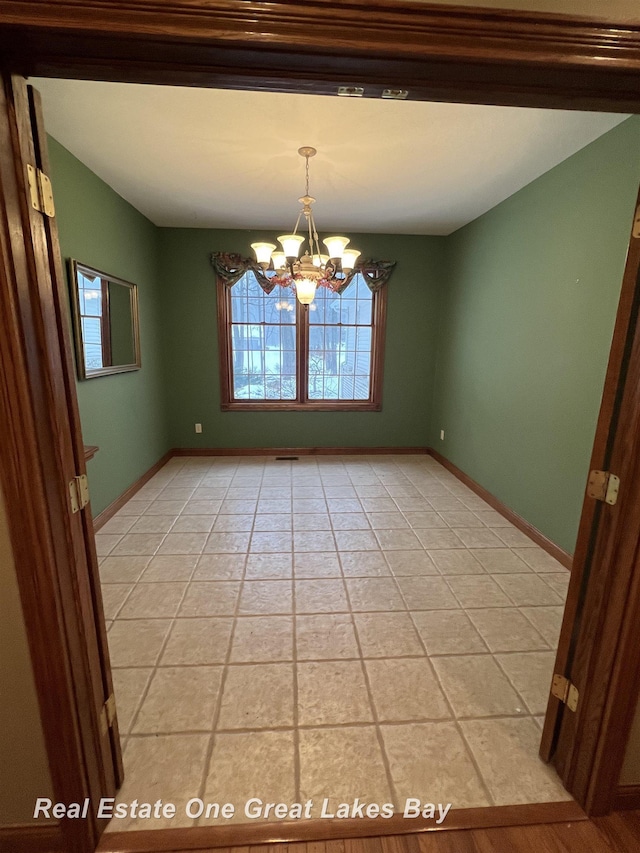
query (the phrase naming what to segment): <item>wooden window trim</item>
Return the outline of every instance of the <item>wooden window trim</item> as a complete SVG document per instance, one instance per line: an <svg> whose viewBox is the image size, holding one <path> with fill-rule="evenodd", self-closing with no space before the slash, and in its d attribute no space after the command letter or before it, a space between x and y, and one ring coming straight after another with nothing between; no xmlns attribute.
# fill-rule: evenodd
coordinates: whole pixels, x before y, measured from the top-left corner
<svg viewBox="0 0 640 853"><path fill-rule="evenodd" d="M231 288L217 276L217 308L221 411L305 411L376 412L382 410L382 399L387 308L387 285L382 287L372 293L372 337L370 395L368 400L308 400L308 350L309 332L308 309L296 300L296 358L297 396L295 400L276 400L256 401L234 400L232 396L233 382L231 318Z"/></svg>

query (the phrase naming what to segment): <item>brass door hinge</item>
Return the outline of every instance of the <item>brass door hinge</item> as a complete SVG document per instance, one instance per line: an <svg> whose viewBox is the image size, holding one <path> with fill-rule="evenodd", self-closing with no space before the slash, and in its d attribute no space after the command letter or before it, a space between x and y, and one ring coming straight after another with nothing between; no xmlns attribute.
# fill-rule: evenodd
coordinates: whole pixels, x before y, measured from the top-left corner
<svg viewBox="0 0 640 853"><path fill-rule="evenodd" d="M102 707L100 716L101 726L103 734L107 733L108 729L112 727L116 714L115 696L112 692Z"/></svg>
<svg viewBox="0 0 640 853"><path fill-rule="evenodd" d="M635 212L635 216L632 229L632 236L635 238L640 238L640 204Z"/></svg>
<svg viewBox="0 0 640 853"><path fill-rule="evenodd" d="M32 165L28 164L27 167L30 198L32 207L36 210L51 218L55 216L55 207L53 197L51 181L47 175Z"/></svg>
<svg viewBox="0 0 640 853"><path fill-rule="evenodd" d="M90 499L89 494L88 480L86 475L81 475L73 478L69 483L69 488L71 507L73 513L77 512L88 504Z"/></svg>
<svg viewBox="0 0 640 853"><path fill-rule="evenodd" d="M587 495L592 498L605 502L611 505L616 505L620 484L620 478L606 471L592 470L590 473L587 488Z"/></svg>
<svg viewBox="0 0 640 853"><path fill-rule="evenodd" d="M579 692L575 686L565 677L558 674L554 674L551 689L551 694L558 699L572 711L575 712L578 706Z"/></svg>

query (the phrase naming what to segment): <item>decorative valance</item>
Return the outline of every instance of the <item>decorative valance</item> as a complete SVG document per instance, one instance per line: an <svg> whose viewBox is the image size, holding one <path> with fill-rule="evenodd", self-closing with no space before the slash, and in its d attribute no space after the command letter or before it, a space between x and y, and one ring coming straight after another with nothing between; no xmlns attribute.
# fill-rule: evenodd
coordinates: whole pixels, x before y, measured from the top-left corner
<svg viewBox="0 0 640 853"><path fill-rule="evenodd" d="M214 252L211 257L211 261L216 274L226 286L231 287L237 283L247 271L253 272L259 284L266 293L270 293L277 285L285 287L290 286L292 279L275 276L269 277L255 260L243 257L236 253ZM374 292L378 290L388 282L397 262L379 261L369 259L359 262L353 270L342 280L338 283L326 279L319 282L319 286L323 286L341 294L349 285L357 274L361 274L370 290Z"/></svg>

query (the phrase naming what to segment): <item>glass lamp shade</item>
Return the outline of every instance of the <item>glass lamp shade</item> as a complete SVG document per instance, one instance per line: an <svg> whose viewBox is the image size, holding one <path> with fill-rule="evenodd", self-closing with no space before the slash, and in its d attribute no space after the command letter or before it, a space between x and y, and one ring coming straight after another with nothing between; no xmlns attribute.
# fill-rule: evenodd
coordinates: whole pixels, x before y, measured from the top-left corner
<svg viewBox="0 0 640 853"><path fill-rule="evenodd" d="M317 285L316 281L309 278L304 278L295 280L296 295L299 302L304 305L308 305L312 303L315 295Z"/></svg>
<svg viewBox="0 0 640 853"><path fill-rule="evenodd" d="M332 259L341 259L343 255L345 248L350 241L347 237L337 236L325 238L323 241L328 250L329 257Z"/></svg>
<svg viewBox="0 0 640 853"><path fill-rule="evenodd" d="M298 235L283 235L277 238L280 243L281 243L284 254L287 258L296 258L298 257L301 245L304 241L305 237Z"/></svg>
<svg viewBox="0 0 640 853"><path fill-rule="evenodd" d="M328 263L329 259L329 255L319 254L321 255L315 254L313 257L313 262L314 266L320 268L324 266Z"/></svg>
<svg viewBox="0 0 640 853"><path fill-rule="evenodd" d="M286 257L284 253L279 251L273 251L271 258L273 262L274 270L279 271L286 269Z"/></svg>
<svg viewBox="0 0 640 853"><path fill-rule="evenodd" d="M262 242L258 242L251 244L251 246L255 253L257 262L266 269L269 265L273 251L277 248L274 244Z"/></svg>
<svg viewBox="0 0 640 853"><path fill-rule="evenodd" d="M361 252L357 250L351 249L346 249L342 256L341 262L342 268L344 272L350 272L354 267Z"/></svg>

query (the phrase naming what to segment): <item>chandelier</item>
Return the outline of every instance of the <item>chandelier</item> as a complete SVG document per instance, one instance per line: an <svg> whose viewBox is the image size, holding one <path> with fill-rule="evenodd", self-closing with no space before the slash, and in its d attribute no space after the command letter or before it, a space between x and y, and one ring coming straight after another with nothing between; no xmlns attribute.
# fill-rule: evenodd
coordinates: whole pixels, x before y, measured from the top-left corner
<svg viewBox="0 0 640 853"><path fill-rule="evenodd" d="M309 195L309 159L317 154L317 150L309 146L298 148L298 153L305 158L305 172L306 178L305 195L298 199L302 205L293 233L277 237L283 251L277 251L277 246L271 243L259 242L251 244L256 256L256 260L265 272L269 269L273 270L278 283L285 285L293 284L299 302L305 306L313 302L317 285L335 289L343 282L346 275L352 271L361 253L357 250L346 248L351 240L342 236L333 236L322 240L327 250L326 254L321 253L312 207L316 199ZM303 226L308 232L309 249L299 258L300 250L306 238L298 231L303 215L305 220Z"/></svg>

